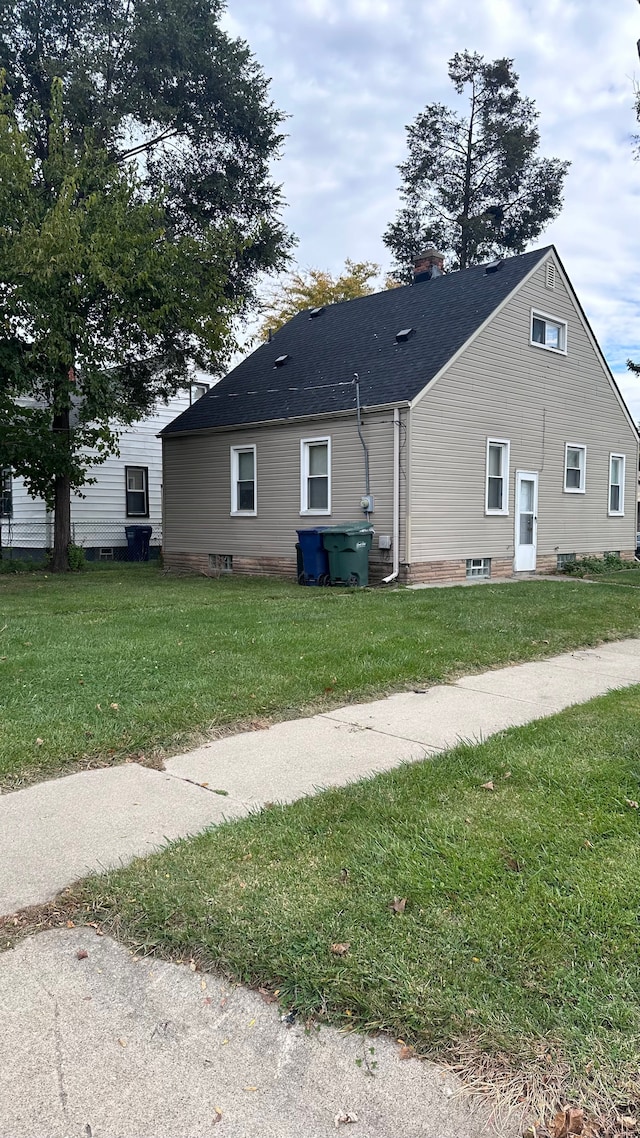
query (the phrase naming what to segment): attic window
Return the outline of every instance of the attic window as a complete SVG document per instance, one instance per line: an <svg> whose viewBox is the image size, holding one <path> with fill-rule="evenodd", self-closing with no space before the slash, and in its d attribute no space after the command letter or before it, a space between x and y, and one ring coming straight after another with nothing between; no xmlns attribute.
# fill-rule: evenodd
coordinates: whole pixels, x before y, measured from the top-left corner
<svg viewBox="0 0 640 1138"><path fill-rule="evenodd" d="M324 307L316 307L311 309L309 313L309 319L314 319L318 317L324 311Z"/></svg>
<svg viewBox="0 0 640 1138"><path fill-rule="evenodd" d="M546 264L545 279L546 289L555 289L556 285L556 270L555 265L551 262Z"/></svg>
<svg viewBox="0 0 640 1138"><path fill-rule="evenodd" d="M408 341L415 333L415 328L404 328L397 332L395 338L397 343L403 343Z"/></svg>
<svg viewBox="0 0 640 1138"><path fill-rule="evenodd" d="M486 265L485 270L485 274L488 275L498 272L502 268L503 264L503 260L498 258Z"/></svg>
<svg viewBox="0 0 640 1138"><path fill-rule="evenodd" d="M285 365L290 358L289 354L284 354L276 358L274 365L275 368L279 368Z"/></svg>

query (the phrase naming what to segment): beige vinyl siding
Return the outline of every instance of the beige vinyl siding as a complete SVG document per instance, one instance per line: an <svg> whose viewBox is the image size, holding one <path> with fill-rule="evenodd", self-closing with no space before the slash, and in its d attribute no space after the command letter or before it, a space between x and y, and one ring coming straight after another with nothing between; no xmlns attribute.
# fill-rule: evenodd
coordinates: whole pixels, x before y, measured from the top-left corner
<svg viewBox="0 0 640 1138"><path fill-rule="evenodd" d="M601 552L605 550L632 550L635 546L638 442L575 307L558 268L555 289L545 288L545 261L454 364L422 397L411 412L411 562L467 557L513 557L514 547L514 493L516 469L539 473L538 554ZM485 516L485 467L487 437L510 440L509 516ZM567 355L556 353L530 345L531 308L567 321ZM564 493L565 443L586 444L586 494ZM625 517L608 517L609 453L626 455Z"/></svg>
<svg viewBox="0 0 640 1138"><path fill-rule="evenodd" d="M164 549L169 553L226 554L248 557L259 556L294 556L297 529L364 519L359 500L365 491L364 458L354 417L329 417L309 422L169 437L164 440L164 494L165 500ZM393 411L370 414L363 412L363 432L369 448L371 490L376 501L372 520L377 534L392 532L393 448ZM331 514L300 514L300 465L301 439L331 437ZM256 445L256 482L257 516L230 516L230 447Z"/></svg>

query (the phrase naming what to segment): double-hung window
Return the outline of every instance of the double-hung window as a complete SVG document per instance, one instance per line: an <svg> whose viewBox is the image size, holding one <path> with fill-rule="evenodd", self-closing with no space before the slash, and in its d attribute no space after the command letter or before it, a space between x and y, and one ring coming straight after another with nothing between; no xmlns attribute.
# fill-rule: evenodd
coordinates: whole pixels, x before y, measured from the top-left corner
<svg viewBox="0 0 640 1138"><path fill-rule="evenodd" d="M231 447L231 514L253 516L257 515L256 445L243 446Z"/></svg>
<svg viewBox="0 0 640 1138"><path fill-rule="evenodd" d="M331 514L331 441L328 437L301 440L301 514Z"/></svg>
<svg viewBox="0 0 640 1138"><path fill-rule="evenodd" d="M609 495L608 512L610 516L624 516L624 510L625 456L620 454L611 454L609 466Z"/></svg>
<svg viewBox="0 0 640 1138"><path fill-rule="evenodd" d="M568 493L585 493L586 469L586 445L566 443L565 451L564 491Z"/></svg>
<svg viewBox="0 0 640 1138"><path fill-rule="evenodd" d="M508 515L509 455L510 444L509 440L488 438L487 442L486 463L485 514Z"/></svg>
<svg viewBox="0 0 640 1138"><path fill-rule="evenodd" d="M567 323L544 313L531 310L531 322L530 341L533 346L543 348L557 353L566 354L567 348Z"/></svg>
<svg viewBox="0 0 640 1138"><path fill-rule="evenodd" d="M126 498L126 513L128 517L149 517L148 468L127 466L125 470Z"/></svg>
<svg viewBox="0 0 640 1138"><path fill-rule="evenodd" d="M0 518L8 518L12 517L13 510L12 505L12 473L10 468L0 468Z"/></svg>

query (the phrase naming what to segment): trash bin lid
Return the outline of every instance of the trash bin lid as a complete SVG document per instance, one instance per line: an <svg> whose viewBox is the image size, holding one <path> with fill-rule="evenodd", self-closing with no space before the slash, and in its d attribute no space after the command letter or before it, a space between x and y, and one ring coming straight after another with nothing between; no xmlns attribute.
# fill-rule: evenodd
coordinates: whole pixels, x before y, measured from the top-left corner
<svg viewBox="0 0 640 1138"><path fill-rule="evenodd" d="M323 532L328 534L332 533L337 534L353 535L361 533L373 534L375 532L371 522L347 522L337 525L323 527Z"/></svg>

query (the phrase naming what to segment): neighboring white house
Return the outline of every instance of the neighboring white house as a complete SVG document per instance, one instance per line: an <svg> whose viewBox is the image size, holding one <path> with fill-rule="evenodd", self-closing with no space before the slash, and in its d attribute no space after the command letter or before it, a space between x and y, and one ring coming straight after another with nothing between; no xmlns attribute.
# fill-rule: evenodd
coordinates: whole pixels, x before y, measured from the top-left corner
<svg viewBox="0 0 640 1138"><path fill-rule="evenodd" d="M72 541L85 549L88 558L98 560L118 560L127 558L126 526L149 525L152 529L150 541L152 553L158 552L162 544L162 450L159 432L208 390L211 382L196 382L189 390L178 393L167 405L159 404L151 416L123 430L119 444L120 456L112 456L92 471L97 483L83 487L83 497L71 496ZM40 557L53 544L53 516L42 499L34 499L28 495L22 478L5 469L1 472L0 497L0 542L5 555L9 549L12 557Z"/></svg>

